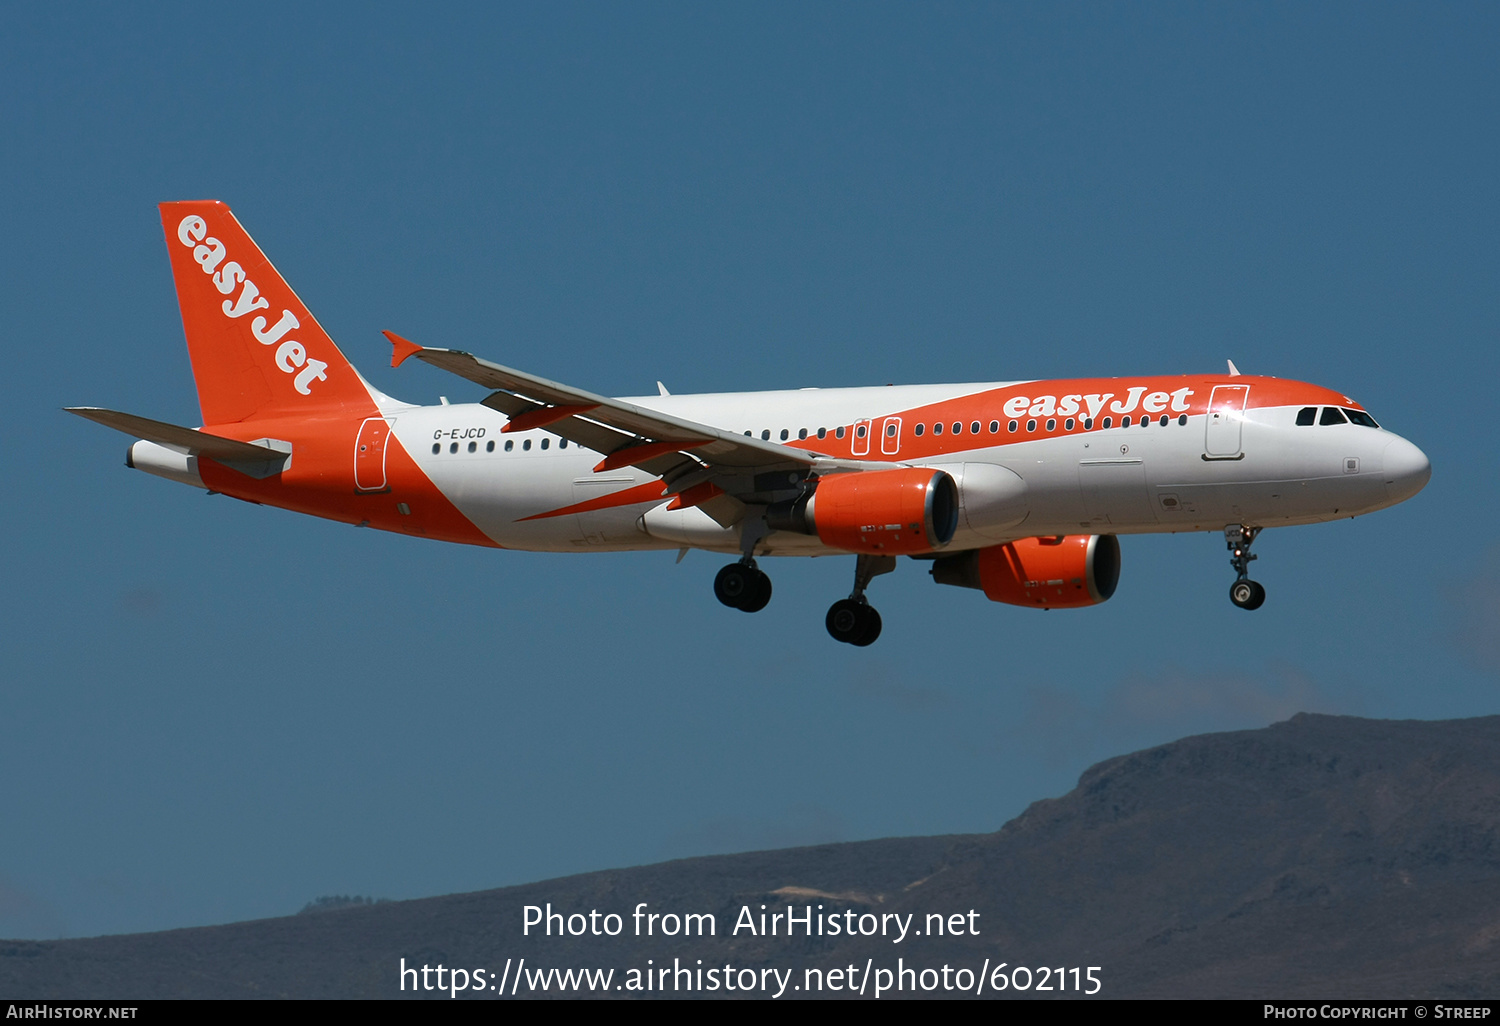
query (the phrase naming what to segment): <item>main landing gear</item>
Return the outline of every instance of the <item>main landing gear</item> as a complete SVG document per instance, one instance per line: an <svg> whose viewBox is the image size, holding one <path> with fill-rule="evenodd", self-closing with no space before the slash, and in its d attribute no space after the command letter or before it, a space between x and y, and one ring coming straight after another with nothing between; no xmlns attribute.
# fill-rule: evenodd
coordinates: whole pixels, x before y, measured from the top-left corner
<svg viewBox="0 0 1500 1026"><path fill-rule="evenodd" d="M768 604L772 595L772 583L768 575L758 569L754 557L755 547L770 532L763 518L747 518L741 532L742 557L738 562L724 566L715 577L714 594L722 604L749 613L758 612Z"/></svg>
<svg viewBox="0 0 1500 1026"><path fill-rule="evenodd" d="M714 592L719 601L725 605L749 613L757 612L767 606L772 594L772 583L768 575L758 569L753 558L747 557L740 562L727 565L718 572L714 582Z"/></svg>
<svg viewBox="0 0 1500 1026"><path fill-rule="evenodd" d="M1231 564L1238 575L1230 590L1231 601L1238 607L1249 610L1257 609L1264 603L1266 595L1264 586L1248 578L1249 563L1259 557L1250 553L1250 546L1263 528L1234 524L1224 528L1227 546L1231 553Z"/></svg>
<svg viewBox="0 0 1500 1026"><path fill-rule="evenodd" d="M896 557L859 555L857 559L854 590L848 598L837 601L830 608L825 619L825 624L830 635L838 641L862 647L872 644L881 633L882 623L879 614L866 600L864 593L874 576L893 571L896 565Z"/></svg>
<svg viewBox="0 0 1500 1026"><path fill-rule="evenodd" d="M824 622L829 633L837 641L862 647L870 645L879 637L882 629L881 617L865 598L865 591L874 577L895 570L896 557L859 555L856 560L854 588L849 597L835 602L828 611ZM723 605L750 613L763 609L769 603L772 593L771 578L757 567L754 555L755 547L767 532L763 520L747 522L741 541L743 555L739 561L722 567L714 581L714 595Z"/></svg>

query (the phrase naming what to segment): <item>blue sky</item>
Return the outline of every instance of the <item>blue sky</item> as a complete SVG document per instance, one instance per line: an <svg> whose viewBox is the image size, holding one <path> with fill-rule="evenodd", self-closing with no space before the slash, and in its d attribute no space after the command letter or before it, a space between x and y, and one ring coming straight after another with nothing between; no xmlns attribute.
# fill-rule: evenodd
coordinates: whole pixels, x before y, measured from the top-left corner
<svg viewBox="0 0 1500 1026"><path fill-rule="evenodd" d="M422 897L708 852L885 836L991 830L1098 759L1199 731L1258 727L1304 710L1406 719L1485 715L1500 711L1500 552L1486 518L1500 503L1488 431L1497 374L1497 11L1493 5L663 5L127 7L39 5L11 10L0 43L0 316L10 355L0 386L5 502L0 689L0 936L73 937L288 914L320 894ZM58 412L85 403L191 424L198 414L156 204L187 197L224 199L356 364L382 389L410 401L477 400L480 390L413 361L393 372L381 328L613 395L861 384L1216 371L1224 364L1342 389L1432 457L1433 483L1411 503L1363 519L1264 534L1255 571L1271 597L1255 615L1232 608L1224 543L1213 534L1125 538L1120 590L1101 608L1042 614L935 585L911 562L872 587L886 633L865 651L826 638L822 612L848 589L852 560L774 561L775 600L752 619L713 602L711 554L540 555L473 550L372 533L202 494L122 467L125 438Z"/></svg>

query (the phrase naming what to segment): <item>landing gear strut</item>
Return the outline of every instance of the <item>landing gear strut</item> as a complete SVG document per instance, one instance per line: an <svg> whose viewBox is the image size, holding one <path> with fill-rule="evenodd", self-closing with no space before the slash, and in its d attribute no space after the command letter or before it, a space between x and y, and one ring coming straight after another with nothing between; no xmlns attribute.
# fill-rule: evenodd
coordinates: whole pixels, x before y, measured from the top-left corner
<svg viewBox="0 0 1500 1026"><path fill-rule="evenodd" d="M1230 590L1230 597L1233 604L1243 609L1252 610L1259 608L1265 600L1266 595L1264 587L1259 583L1249 579L1248 572L1249 563L1259 557L1250 553L1250 547L1263 528L1236 524L1225 526L1226 544L1231 553L1231 564L1238 575Z"/></svg>
<svg viewBox="0 0 1500 1026"><path fill-rule="evenodd" d="M849 597L835 602L830 608L825 619L827 630L835 640L863 647L872 644L881 633L882 623L878 612L868 604L864 593L874 576L893 571L896 565L896 557L861 555L857 557L854 589Z"/></svg>
<svg viewBox="0 0 1500 1026"><path fill-rule="evenodd" d="M758 569L754 556L755 546L769 532L763 517L745 519L741 534L742 556L739 561L725 566L717 574L714 583L714 594L723 605L750 613L763 609L770 601L772 594L772 583L768 575Z"/></svg>

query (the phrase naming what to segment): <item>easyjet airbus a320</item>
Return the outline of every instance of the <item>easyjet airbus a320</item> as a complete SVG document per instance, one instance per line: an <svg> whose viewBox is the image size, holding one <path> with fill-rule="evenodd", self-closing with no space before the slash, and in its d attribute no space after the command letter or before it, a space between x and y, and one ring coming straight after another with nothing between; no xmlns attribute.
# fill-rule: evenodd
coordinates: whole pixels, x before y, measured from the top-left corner
<svg viewBox="0 0 1500 1026"><path fill-rule="evenodd" d="M511 369L459 351L421 347L389 332L395 367L412 356L492 390L478 405L413 406L380 393L357 372L222 202L163 203L160 207L204 424L196 430L93 407L70 411L136 437L126 465L195 487L348 523L426 538L491 547L566 552L697 548L738 556L718 572L713 591L724 605L751 613L766 606L773 588L756 557L854 555L853 591L827 611L826 629L838 641L867 646L880 634L881 619L864 595L873 577L894 569L897 555L927 561L936 583L979 589L989 600L1042 608L1088 606L1109 599L1119 578L1119 534L1223 530L1236 574L1229 597L1243 609L1260 607L1266 592L1248 575L1252 543L1263 528L1331 520L1375 511L1414 496L1430 479L1429 461L1414 444L1384 429L1352 398L1321 386L1267 377L1224 374L847 388L613 399Z"/></svg>

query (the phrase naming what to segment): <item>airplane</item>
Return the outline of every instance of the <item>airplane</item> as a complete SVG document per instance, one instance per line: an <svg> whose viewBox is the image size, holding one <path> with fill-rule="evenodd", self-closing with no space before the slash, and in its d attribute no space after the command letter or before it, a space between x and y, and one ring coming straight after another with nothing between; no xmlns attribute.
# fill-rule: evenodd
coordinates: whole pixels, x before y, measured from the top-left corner
<svg viewBox="0 0 1500 1026"><path fill-rule="evenodd" d="M760 557L852 555L855 563L853 590L830 606L824 624L834 640L865 647L881 634L881 617L865 596L873 578L896 569L898 555L927 563L935 583L979 590L991 601L1044 609L1084 607L1110 599L1121 573L1119 535L1222 530L1235 574L1230 601L1246 610L1261 607L1266 590L1249 576L1252 544L1265 527L1307 524L1371 513L1414 496L1430 480L1430 462L1416 445L1380 426L1360 404L1338 391L1303 382L1240 374L1231 360L1226 373L698 394L610 398L451 350L421 346L389 331L393 368L414 357L490 390L480 403L419 406L392 399L361 376L221 201L190 201L159 205L204 425L196 429L89 406L67 411L132 435L126 466L215 493L380 530L462 544L536 551L705 550L739 557L717 571L713 592L723 605L749 613L766 607L773 589Z"/></svg>

